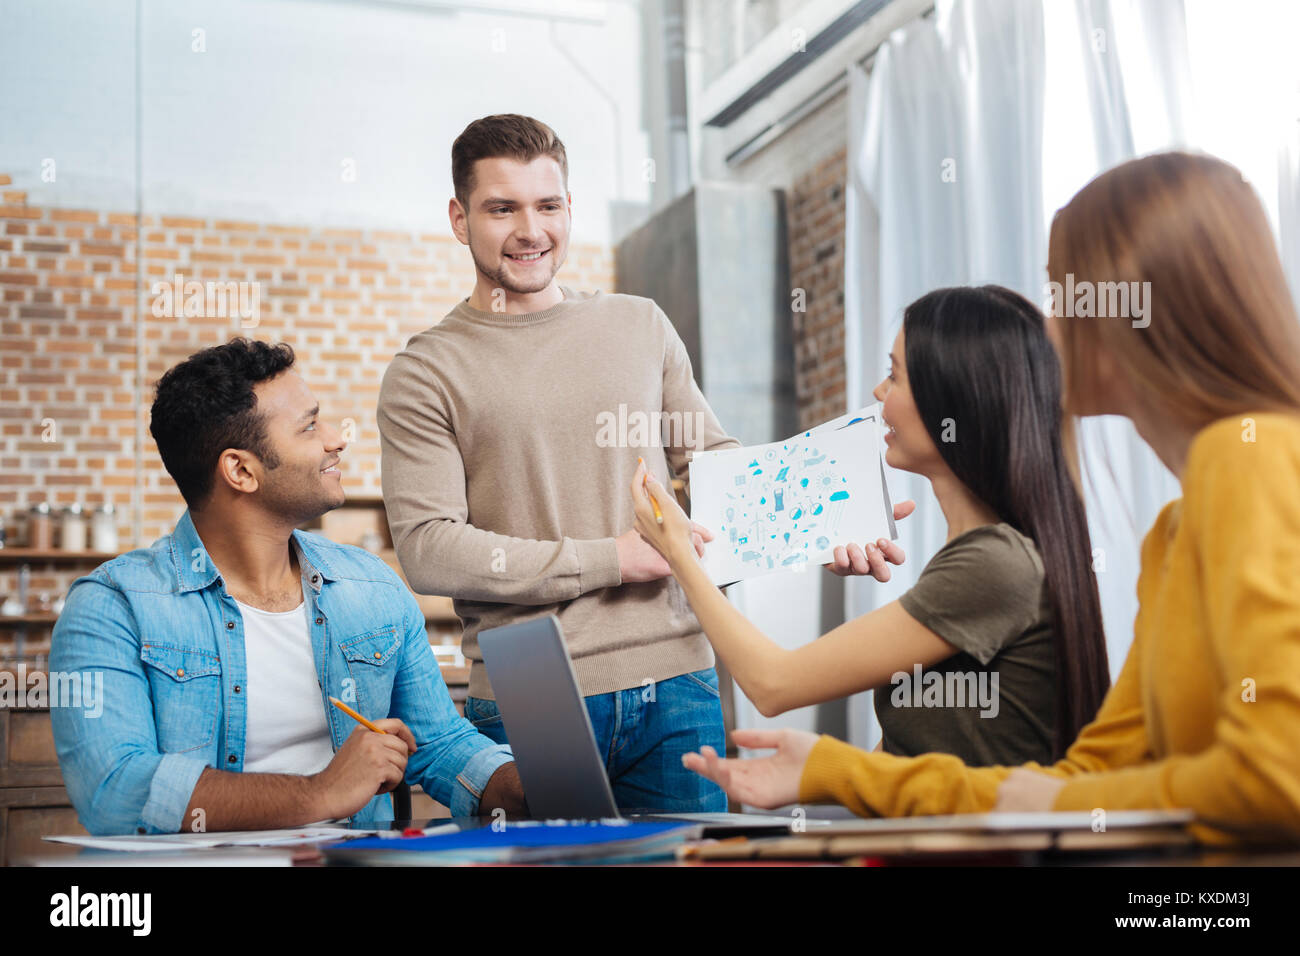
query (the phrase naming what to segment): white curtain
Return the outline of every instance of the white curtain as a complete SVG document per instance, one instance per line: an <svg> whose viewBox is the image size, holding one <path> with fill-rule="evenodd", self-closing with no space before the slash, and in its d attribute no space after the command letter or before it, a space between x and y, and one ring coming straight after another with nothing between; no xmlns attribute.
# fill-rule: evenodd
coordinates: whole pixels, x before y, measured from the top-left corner
<svg viewBox="0 0 1300 956"><path fill-rule="evenodd" d="M1300 4L1292 0L1237 0L1228 11L1212 0L1186 0L1186 34L1192 91L1192 143L1237 165L1258 191L1274 228L1294 299L1300 300L1300 56L1295 49L1300 33Z"/></svg>
<svg viewBox="0 0 1300 956"><path fill-rule="evenodd" d="M1300 302L1300 104L1298 102L1296 120L1291 126L1289 137L1278 148L1279 191L1279 227L1281 248L1293 298Z"/></svg>
<svg viewBox="0 0 1300 956"><path fill-rule="evenodd" d="M846 235L846 317L849 408L868 402L871 389L880 378L905 305L935 287L993 282L1011 287L1039 303L1045 298L1047 229L1052 212L1098 171L1132 156L1135 149L1186 143L1187 53L1181 0L1118 6L1106 0L997 0L939 0L933 15L899 30L880 48L869 76L855 68L850 75L849 182ZM1140 538L1165 502L1178 494L1177 484L1124 420L1090 421L1082 437L1090 478L1085 491L1113 674L1117 673L1131 642ZM918 513L900 524L901 541L910 558L888 585L854 578L847 589L846 615L856 616L895 598L909 586L945 539L946 525L924 479L893 471L888 475L894 499L916 498ZM1131 59L1151 74L1134 80L1159 101L1163 125L1145 122L1139 132L1128 88ZM851 739L859 745L873 744L878 735L867 694L851 701Z"/></svg>
<svg viewBox="0 0 1300 956"><path fill-rule="evenodd" d="M1077 0L1070 22L1068 5L1056 4L1049 15L1048 47L1074 47L1079 53L1078 70L1071 61L1065 74L1053 78L1051 110L1055 117L1087 116L1090 120L1091 148L1075 122L1045 142L1044 165L1062 161L1064 151L1087 157L1088 165L1070 171L1077 182L1059 177L1054 186L1070 194L1052 195L1051 209L1067 202L1074 191L1097 173L1134 157L1139 142L1149 150L1189 146L1187 104L1190 88L1186 30L1182 0L1147 0L1135 4L1125 0ZM1085 468L1085 494L1112 675L1117 675L1130 647L1137 606L1136 587L1142 538L1163 504L1181 493L1175 478L1157 459L1125 418L1108 417L1083 420L1079 432Z"/></svg>

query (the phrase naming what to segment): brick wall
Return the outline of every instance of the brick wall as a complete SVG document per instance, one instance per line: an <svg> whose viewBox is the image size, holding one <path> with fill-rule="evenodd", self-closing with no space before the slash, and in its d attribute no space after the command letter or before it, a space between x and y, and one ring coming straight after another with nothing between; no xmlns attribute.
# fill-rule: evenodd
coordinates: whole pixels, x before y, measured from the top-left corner
<svg viewBox="0 0 1300 956"><path fill-rule="evenodd" d="M162 465L147 429L153 384L164 370L195 351L241 334L269 341L289 341L299 356L298 368L321 402L322 414L337 424L351 418L356 435L344 455L344 485L350 496L380 494L378 433L373 418L380 380L389 360L411 335L438 321L471 287L472 264L467 250L452 238L432 234L183 218L115 211L51 209L28 205L25 194L0 175L0 439L0 515L12 546L24 543L26 509L34 502L100 504L110 499L118 510L121 549L146 544L170 530L185 506ZM257 326L243 328L240 316L154 317L153 283L171 283L176 272L195 282L257 282L260 310ZM612 255L606 247L574 244L559 279L575 288L612 290ZM78 568L33 566L32 592L64 593ZM0 564L0 598L16 592L17 568ZM137 332L142 332L142 355L137 357ZM138 463L137 428L144 440Z"/></svg>
<svg viewBox="0 0 1300 956"><path fill-rule="evenodd" d="M841 149L822 160L794 181L786 196L790 248L791 286L805 291L806 312L794 312L795 386L800 428L806 428L844 413L846 396L844 336L844 266L846 151Z"/></svg>
<svg viewBox="0 0 1300 956"><path fill-rule="evenodd" d="M194 351L240 334L294 344L305 377L333 421L353 420L356 437L345 454L345 486L351 496L379 495L379 459L373 409L384 367L406 338L440 318L468 291L469 253L451 237L376 230L322 229L292 225L146 215L139 225L140 279L137 275L137 219L130 212L48 209L27 204L25 194L0 175L0 435L0 515L12 544L22 544L22 515L32 502L99 504L110 499L118 509L121 547L144 544L169 531L183 507L146 431L152 384L162 372ZM845 151L840 149L797 178L786 194L792 287L805 289L806 312L794 313L795 375L800 428L842 414L845 400L843 301ZM261 309L257 327L243 329L239 317L157 318L151 313L151 287L179 272L188 280L258 282ZM560 279L573 287L613 289L612 255L605 247L574 245ZM63 594L78 568L34 566L31 591ZM16 567L0 564L0 598L16 592ZM143 334L141 402L137 402L136 326ZM137 423L145 439L138 473L136 451ZM139 511L132 495L139 484Z"/></svg>

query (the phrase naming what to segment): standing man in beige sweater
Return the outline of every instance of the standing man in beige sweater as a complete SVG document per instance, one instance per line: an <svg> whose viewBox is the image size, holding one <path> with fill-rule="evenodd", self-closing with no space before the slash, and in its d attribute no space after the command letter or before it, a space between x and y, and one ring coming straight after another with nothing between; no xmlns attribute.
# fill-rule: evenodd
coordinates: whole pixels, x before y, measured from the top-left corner
<svg viewBox="0 0 1300 956"><path fill-rule="evenodd" d="M497 743L508 743L477 646L478 631L552 613L560 620L617 803L623 810L724 811L727 797L715 784L682 768L682 756L707 745L724 752L724 730L713 653L667 564L635 531L633 508L626 489L642 457L657 480L686 479L690 452L740 445L724 432L695 382L686 349L665 314L650 299L628 295L573 292L554 280L567 254L571 222L565 147L548 125L510 113L471 122L451 147L455 196L448 205L453 232L469 248L476 270L474 290L437 325L412 337L386 371L378 406L384 497L395 546L410 585L420 593L450 595L464 626L463 650L471 665L466 717ZM697 548L712 535L697 526Z"/></svg>

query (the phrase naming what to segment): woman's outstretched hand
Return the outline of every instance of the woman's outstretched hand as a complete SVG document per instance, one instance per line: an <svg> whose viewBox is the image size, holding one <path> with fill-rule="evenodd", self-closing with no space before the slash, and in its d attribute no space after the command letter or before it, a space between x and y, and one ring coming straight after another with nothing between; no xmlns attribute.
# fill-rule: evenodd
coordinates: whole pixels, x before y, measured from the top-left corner
<svg viewBox="0 0 1300 956"><path fill-rule="evenodd" d="M767 809L793 804L798 801L800 780L809 755L819 738L816 733L787 729L777 730L734 730L731 738L740 747L759 749L775 748L776 753L766 757L737 759L719 757L712 747L704 746L699 753L687 753L681 761L685 767L717 783L732 797L742 803Z"/></svg>
<svg viewBox="0 0 1300 956"><path fill-rule="evenodd" d="M704 551L704 543L713 540L712 532L691 520L677 503L675 496L648 473L644 461L640 460L631 486L635 515L635 529L642 539L652 547L671 565L686 558L692 553L702 558ZM662 517L661 524L651 501L652 495Z"/></svg>
<svg viewBox="0 0 1300 956"><path fill-rule="evenodd" d="M902 548L888 538L882 538L874 543L867 543L865 550L857 544L834 547L834 561L823 565L826 569L840 576L869 575L881 582L889 582L891 575L889 564L900 565L904 563L905 554ZM894 506L893 515L895 520L903 520L915 510L915 502L909 499Z"/></svg>

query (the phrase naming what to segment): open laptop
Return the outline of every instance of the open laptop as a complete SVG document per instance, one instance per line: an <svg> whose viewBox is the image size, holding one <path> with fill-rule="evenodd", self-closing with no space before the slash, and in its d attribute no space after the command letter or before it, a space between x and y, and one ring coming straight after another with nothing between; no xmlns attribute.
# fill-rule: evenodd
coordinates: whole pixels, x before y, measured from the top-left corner
<svg viewBox="0 0 1300 956"><path fill-rule="evenodd" d="M549 616L479 632L478 641L523 785L530 812L536 819L605 819L668 820L694 823L704 827L704 835L751 833L757 835L790 832L794 817L767 814L727 813L619 813L557 617ZM828 820L804 819L802 825L810 827L828 824Z"/></svg>

